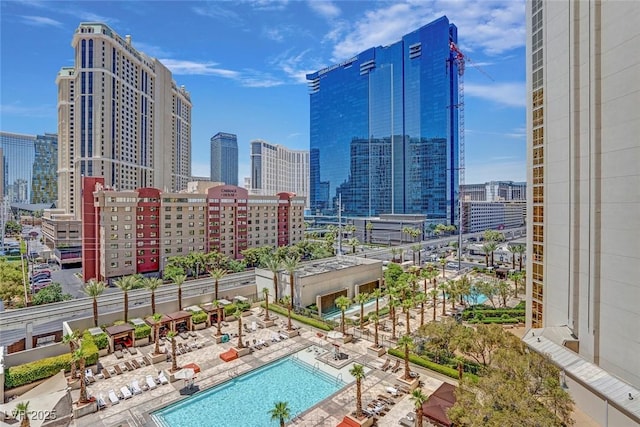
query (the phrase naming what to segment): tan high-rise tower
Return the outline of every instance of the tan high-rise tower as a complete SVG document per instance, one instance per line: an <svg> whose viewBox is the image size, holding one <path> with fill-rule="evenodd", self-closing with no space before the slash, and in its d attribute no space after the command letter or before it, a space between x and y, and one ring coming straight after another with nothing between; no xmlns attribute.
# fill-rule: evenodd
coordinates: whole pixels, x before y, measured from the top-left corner
<svg viewBox="0 0 640 427"><path fill-rule="evenodd" d="M190 94L172 80L172 73L160 62L133 48L130 36L123 38L103 23L81 23L73 37L72 46L75 50L75 67L63 67L57 76L58 94L59 160L58 170L60 207L79 216L81 176L104 176L106 186L121 190L131 190L142 187L154 187L169 191L184 190L191 174L191 107Z"/></svg>

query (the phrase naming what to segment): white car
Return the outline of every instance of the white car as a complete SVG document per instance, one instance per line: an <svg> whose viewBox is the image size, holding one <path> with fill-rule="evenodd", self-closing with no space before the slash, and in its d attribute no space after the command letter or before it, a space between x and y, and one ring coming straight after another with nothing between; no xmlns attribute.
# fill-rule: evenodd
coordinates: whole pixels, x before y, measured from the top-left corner
<svg viewBox="0 0 640 427"><path fill-rule="evenodd" d="M454 269L458 269L459 264L456 262L447 262L446 265L447 268Z"/></svg>

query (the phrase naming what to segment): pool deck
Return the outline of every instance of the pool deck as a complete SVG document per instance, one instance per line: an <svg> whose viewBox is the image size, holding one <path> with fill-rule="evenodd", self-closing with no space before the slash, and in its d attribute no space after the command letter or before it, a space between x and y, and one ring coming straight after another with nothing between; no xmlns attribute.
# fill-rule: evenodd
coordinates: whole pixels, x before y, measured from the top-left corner
<svg viewBox="0 0 640 427"><path fill-rule="evenodd" d="M201 372L196 375L195 385L201 390L205 390L251 370L258 368L273 361L303 350L300 359L310 362L318 361L322 365L320 354L315 354L315 348L323 349L325 356L334 350L333 341L306 326L300 327L300 336L276 342L271 341L272 334L286 328L286 316L278 315L276 326L247 333L243 331L243 341L263 340L269 342L269 347L255 350L250 354L225 364L218 355L238 343L233 337L228 343L216 344L214 338L216 328L212 327L196 332L197 337L190 337L186 340L176 337L176 342L205 344L202 348L177 356L178 366L193 362L199 365ZM113 405L109 402L108 391L112 389L118 394L121 387L127 386L137 379L141 387L145 384L147 374L157 378L159 371L163 371L168 375L172 362L162 362L155 365L142 367L107 379L98 379L87 387L90 394L97 397L102 395L107 404L107 408L73 421L71 425L96 427L127 426L156 426L150 413L187 397L179 393L186 381L178 380L169 384L161 385ZM367 353L372 333L351 343L339 345L341 350L349 355L349 361L362 364L369 368L363 384L363 405L365 406L379 395L391 396L385 389L397 383L397 378L403 374L403 370L393 373L379 369L388 356L378 358ZM304 426L334 426L355 409L355 382L351 384L301 414L293 414L289 425ZM412 404L406 394L394 398L395 405L389 406L389 412L377 419L377 426L396 426L401 418L412 411ZM423 383L423 390L428 396L444 381L455 383L452 379L412 366L412 370L419 373ZM112 354L101 358L100 362L106 369L116 364L124 367L124 362L132 359L141 360L142 356L154 350L152 345L138 349L138 355L128 355L119 360ZM253 315L243 318L243 324L251 325L252 321L259 320L257 308ZM223 328L223 333L237 332L237 322L231 322ZM345 383L353 379L343 371L348 370L348 366L341 369ZM338 374L336 368L324 366L329 374ZM79 390L72 390L72 398L77 399ZM405 328L397 328L399 333Z"/></svg>

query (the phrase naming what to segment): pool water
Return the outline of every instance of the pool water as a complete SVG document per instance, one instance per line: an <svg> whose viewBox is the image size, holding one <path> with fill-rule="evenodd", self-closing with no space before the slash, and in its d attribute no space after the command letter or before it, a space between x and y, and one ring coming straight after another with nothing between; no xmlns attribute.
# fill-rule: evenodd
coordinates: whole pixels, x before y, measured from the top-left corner
<svg viewBox="0 0 640 427"><path fill-rule="evenodd" d="M220 425L224 426L279 426L279 420L272 420L269 411L274 408L276 401L287 401L292 417L308 409L344 387L344 382L291 356L270 364L182 401L164 408L151 415L158 425L169 427L183 427Z"/></svg>

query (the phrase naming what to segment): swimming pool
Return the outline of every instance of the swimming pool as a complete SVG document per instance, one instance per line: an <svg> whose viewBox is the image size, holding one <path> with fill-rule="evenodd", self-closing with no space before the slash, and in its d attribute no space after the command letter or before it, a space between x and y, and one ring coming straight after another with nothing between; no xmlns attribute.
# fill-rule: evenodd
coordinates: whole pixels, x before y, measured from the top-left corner
<svg viewBox="0 0 640 427"><path fill-rule="evenodd" d="M287 401L292 417L306 410L344 387L344 382L292 356L283 359L236 378L202 393L162 409L151 415L158 425L166 427L182 427L220 425L231 426L279 426L279 421L271 421L269 412L277 401Z"/></svg>

